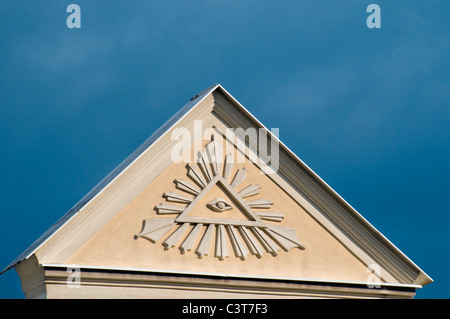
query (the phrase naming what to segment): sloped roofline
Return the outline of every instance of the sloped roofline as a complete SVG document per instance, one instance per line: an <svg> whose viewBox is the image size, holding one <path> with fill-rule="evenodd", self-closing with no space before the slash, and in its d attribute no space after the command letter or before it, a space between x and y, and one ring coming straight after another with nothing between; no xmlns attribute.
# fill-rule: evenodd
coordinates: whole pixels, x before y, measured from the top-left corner
<svg viewBox="0 0 450 319"><path fill-rule="evenodd" d="M2 274L22 261L27 259L52 236L65 224L70 220L87 204L93 199L125 170L149 147L159 140L164 134L167 131L174 126L197 105L205 98L216 89L220 86L216 84L199 93L193 97L179 110L157 130L140 146L114 169L65 214L34 242L23 252L4 269L0 273Z"/></svg>
<svg viewBox="0 0 450 319"><path fill-rule="evenodd" d="M280 147L316 180L323 188L343 205L348 210L366 227L376 233L383 244L395 253L401 255L411 266L417 270L422 278L417 284L424 285L434 281L370 223L354 208L346 201L292 151L269 130L238 101L227 91L219 84L215 84L192 98L177 112L155 132L139 147L121 163L54 224L30 246L4 269L0 274L2 274L22 261L27 259L65 224L70 220L88 203L94 198L133 163L144 151L160 139L169 129L173 127L209 95L218 90L219 90L236 105L240 108L241 111L255 123L269 133L271 137L277 140Z"/></svg>
<svg viewBox="0 0 450 319"><path fill-rule="evenodd" d="M305 163L276 136L274 135L238 101L220 85L218 86L224 93L224 94L240 107L244 113L260 126L266 130L270 135L270 136L278 141L280 148L284 149L287 153L291 157L310 174L315 178L317 182L342 204L345 207L367 228L376 233L386 246L399 255L400 255L414 268L419 272L417 284L425 285L434 281L419 267L387 238L380 232L367 220L353 207L344 199L329 185L319 176Z"/></svg>

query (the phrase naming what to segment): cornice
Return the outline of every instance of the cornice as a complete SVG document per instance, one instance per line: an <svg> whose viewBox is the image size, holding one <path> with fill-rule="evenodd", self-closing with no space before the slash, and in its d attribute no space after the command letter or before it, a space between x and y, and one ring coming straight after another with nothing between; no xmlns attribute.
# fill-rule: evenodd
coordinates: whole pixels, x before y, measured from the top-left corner
<svg viewBox="0 0 450 319"><path fill-rule="evenodd" d="M69 274L66 270L76 268L80 274L80 287L87 286L109 286L122 287L174 289L178 290L238 293L252 295L258 295L262 298L269 296L282 298L287 297L346 298L412 298L415 294L415 289L422 287L415 285L380 283L370 283L379 286L379 288L369 288L366 282L339 281L306 279L302 278L242 276L230 274L202 273L150 269L108 267L98 267L82 265L69 265L43 264L46 285L65 285Z"/></svg>

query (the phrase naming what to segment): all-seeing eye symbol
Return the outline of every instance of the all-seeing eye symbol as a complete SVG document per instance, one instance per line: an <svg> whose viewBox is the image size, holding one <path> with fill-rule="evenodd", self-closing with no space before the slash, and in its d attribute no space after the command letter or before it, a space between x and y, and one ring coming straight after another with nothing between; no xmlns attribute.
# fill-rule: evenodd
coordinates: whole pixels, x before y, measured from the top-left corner
<svg viewBox="0 0 450 319"><path fill-rule="evenodd" d="M212 201L206 204L207 207L212 210L216 212L221 212L232 209L233 208L228 202L223 199L219 198L217 198Z"/></svg>

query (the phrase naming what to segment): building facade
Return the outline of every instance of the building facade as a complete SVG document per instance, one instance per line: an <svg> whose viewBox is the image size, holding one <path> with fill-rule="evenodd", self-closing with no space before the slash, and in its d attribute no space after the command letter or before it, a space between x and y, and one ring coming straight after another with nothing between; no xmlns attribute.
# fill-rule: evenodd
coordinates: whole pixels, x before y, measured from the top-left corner
<svg viewBox="0 0 450 319"><path fill-rule="evenodd" d="M266 128L220 85L215 85L193 98L143 144L3 271L15 268L21 280L22 288L27 298L297 298L413 298L416 290L433 281L425 273L378 231L279 140L275 131Z"/></svg>

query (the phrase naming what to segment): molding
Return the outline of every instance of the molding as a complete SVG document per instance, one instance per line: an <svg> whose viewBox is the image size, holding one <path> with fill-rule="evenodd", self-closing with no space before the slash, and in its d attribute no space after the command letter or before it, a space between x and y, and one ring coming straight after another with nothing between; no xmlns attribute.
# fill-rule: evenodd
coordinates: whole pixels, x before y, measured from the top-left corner
<svg viewBox="0 0 450 319"><path fill-rule="evenodd" d="M142 290L141 294L143 298L149 298L149 291L157 291L151 298L165 298L156 293L162 290L171 290L171 298L198 298L198 293L202 292L203 298L223 298L224 294L232 298L239 295L248 298L309 298L313 297L318 298L412 298L415 294L415 290L422 286L379 283L380 288L368 288L367 283L361 282L330 281L283 277L263 277L239 276L230 274L196 273L175 272L162 270L133 269L106 267L95 267L75 265L63 265L45 264L41 266L45 273L45 283L47 287L57 285L61 287L66 285L68 275L66 271L67 267L76 267L81 271L80 288L74 289L86 298L99 298L96 289L103 287L115 287L111 294L126 294L128 288L138 288ZM69 297L63 295L53 296L48 297L65 298ZM69 295L75 290L65 292Z"/></svg>
<svg viewBox="0 0 450 319"><path fill-rule="evenodd" d="M332 284L344 284L367 285L367 282L361 281L326 280L296 277L261 276L216 273L204 272L178 271L162 269L133 268L123 267L96 266L92 265L62 264L52 264L42 264L39 266L46 268L59 268L63 269L72 268L77 268L89 270L117 272L134 272L153 273L162 274L183 275L206 276L211 276L224 278L251 279L255 279L281 281L296 281ZM423 287L422 285L414 284L389 283L383 282L370 282L374 285L379 285L383 287L401 287L406 288L419 289Z"/></svg>
<svg viewBox="0 0 450 319"><path fill-rule="evenodd" d="M14 266L21 267L17 264L36 257L40 262L51 263L62 263L122 209L169 165L169 151L175 142L170 141L170 134L176 125L192 129L194 119L202 119L204 126L216 126L217 130L223 132L226 127L251 127L262 128L269 132L272 139L278 139L220 85L215 85L196 96L173 116L146 141L67 213L25 251L4 269L2 273ZM280 140L280 169L276 174L266 175L277 184L350 251L366 265L376 263L382 267L385 273L382 279L392 282L426 284L433 281L405 255L379 232L292 152ZM252 234L266 251L275 256L280 248L265 231L255 227L246 232L237 226L238 232L245 241L247 235ZM208 183L195 168L187 172L196 185L178 180L177 188L194 196ZM192 249L194 235L199 235L203 225L197 224L178 249L183 253ZM211 153L207 150L202 160L201 171L209 177L221 168L205 165L211 161ZM234 165L225 157L223 178L228 182ZM255 145L249 145L249 151L256 150ZM223 257L227 254L219 251L219 256ZM253 251L258 251L258 247L252 247ZM168 241L167 248L173 243ZM243 142L245 137L239 136ZM193 176L199 176L196 181ZM263 219L262 215L256 217ZM273 216L266 216L277 219Z"/></svg>
<svg viewBox="0 0 450 319"><path fill-rule="evenodd" d="M20 278L22 290L26 298L31 299L39 299L46 298L45 280L45 276L44 269L40 267L37 259L35 255L33 255L28 259L21 262L15 266L15 269L18 274Z"/></svg>

